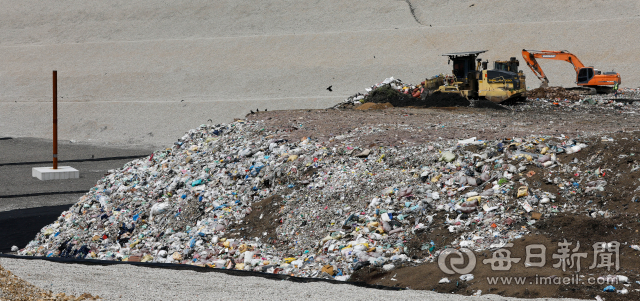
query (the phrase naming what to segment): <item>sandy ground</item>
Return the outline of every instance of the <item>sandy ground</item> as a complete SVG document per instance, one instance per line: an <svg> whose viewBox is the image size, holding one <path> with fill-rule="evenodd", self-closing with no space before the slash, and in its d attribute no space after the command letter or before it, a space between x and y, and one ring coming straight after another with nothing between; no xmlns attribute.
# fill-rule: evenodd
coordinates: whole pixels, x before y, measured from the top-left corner
<svg viewBox="0 0 640 301"><path fill-rule="evenodd" d="M637 1L617 1L614 5L597 1L540 1L534 8L526 1L463 1L451 4L440 1L323 1L321 6L310 2L270 1L266 3L245 0L212 3L205 1L177 1L161 4L144 1L123 1L115 5L94 1L65 1L48 4L31 0L27 1L3 1L0 25L0 136L50 137L51 70L58 69L60 138L91 143L162 146L172 142L187 130L206 122L228 122L256 108L274 110L310 108L325 108L390 76L416 83L429 76L450 71L442 53L473 50L490 50L482 58L490 60L521 57L521 49L571 50L586 64L607 71L614 69L622 74L623 86L638 87L640 78L636 71L640 10ZM573 86L574 72L570 64L545 60L543 67L553 85ZM529 87L538 87L538 79L526 69ZM332 84L333 93L324 89Z"/></svg>
<svg viewBox="0 0 640 301"><path fill-rule="evenodd" d="M192 271L181 271L124 265L112 266L86 266L75 264L63 264L37 260L27 260L0 258L0 265L10 270L16 275L39 287L58 293L78 295L88 292L108 300L218 300L223 299L246 300L334 300L338 298L347 298L351 300L370 300L374 298L394 300L434 300L438 301L461 300L518 300L494 295L489 295L478 297L468 297L456 295L438 294L433 292L412 290L398 291L381 290L358 287L346 284L312 283L298 283L265 279L257 277L248 277L232 276L216 272L203 273ZM554 300L552 299L528 299L532 300ZM62 277L51 277L52 273Z"/></svg>

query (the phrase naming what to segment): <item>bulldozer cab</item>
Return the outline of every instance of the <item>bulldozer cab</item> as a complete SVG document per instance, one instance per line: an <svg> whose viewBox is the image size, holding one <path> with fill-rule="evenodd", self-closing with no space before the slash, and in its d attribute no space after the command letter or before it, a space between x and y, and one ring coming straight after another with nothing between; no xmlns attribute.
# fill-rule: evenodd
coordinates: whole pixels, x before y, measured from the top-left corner
<svg viewBox="0 0 640 301"><path fill-rule="evenodd" d="M518 73L518 70L519 62L515 57L511 57L509 61L495 61L494 64L494 70L510 71L511 72Z"/></svg>
<svg viewBox="0 0 640 301"><path fill-rule="evenodd" d="M449 53L441 55L443 56L448 56L451 64L452 61L453 66L452 72L455 76L457 81L462 83L467 84L467 77L470 72L476 71L476 59L478 55L487 51L488 50L482 51L473 51L467 52Z"/></svg>

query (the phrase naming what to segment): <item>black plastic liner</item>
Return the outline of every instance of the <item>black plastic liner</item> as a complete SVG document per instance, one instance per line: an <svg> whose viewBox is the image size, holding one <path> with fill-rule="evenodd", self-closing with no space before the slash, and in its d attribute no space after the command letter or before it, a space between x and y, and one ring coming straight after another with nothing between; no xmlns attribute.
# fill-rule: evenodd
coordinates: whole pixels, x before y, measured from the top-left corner
<svg viewBox="0 0 640 301"><path fill-rule="evenodd" d="M52 223L60 216L62 212L68 210L73 204L67 204L69 205L52 206L22 209L0 212L0 252L9 252L14 244L22 249L30 242L43 227Z"/></svg>
<svg viewBox="0 0 640 301"><path fill-rule="evenodd" d="M5 198L12 198L29 197L38 196L49 195L70 194L84 194L88 192L88 190L79 190L77 191L63 191L51 192L31 193L24 194L6 195L0 195L0 199Z"/></svg>
<svg viewBox="0 0 640 301"><path fill-rule="evenodd" d="M59 160L58 163L79 162L86 162L105 161L116 160L135 159L144 158L150 155L132 155L130 156L119 156L109 157L97 158L77 159L63 160ZM48 161L42 161L22 162L0 163L0 166L5 166L26 165L47 164L53 162L50 160Z"/></svg>

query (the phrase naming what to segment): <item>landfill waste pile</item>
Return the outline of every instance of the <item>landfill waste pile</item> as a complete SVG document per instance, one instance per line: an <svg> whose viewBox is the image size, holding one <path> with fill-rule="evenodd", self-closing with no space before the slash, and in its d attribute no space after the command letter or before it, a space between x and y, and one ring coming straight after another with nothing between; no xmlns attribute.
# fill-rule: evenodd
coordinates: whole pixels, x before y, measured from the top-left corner
<svg viewBox="0 0 640 301"><path fill-rule="evenodd" d="M535 98L530 95L528 98L529 101L521 106L521 108L530 107L547 108L563 107L582 110L587 109L625 111L632 114L640 107L640 88L635 89L631 88L622 88L619 92L617 97L612 94L594 95L581 95L577 99L573 97L563 98L564 96L553 98L555 97ZM518 108L513 109L518 111Z"/></svg>
<svg viewBox="0 0 640 301"><path fill-rule="evenodd" d="M101 300L100 296L93 296L87 293L78 296L68 295L64 293L54 293L49 290L45 290L37 287L29 283L18 277L10 271L0 266L0 300L34 300L32 301L41 300L68 301L85 300Z"/></svg>
<svg viewBox="0 0 640 301"><path fill-rule="evenodd" d="M394 107L452 107L469 106L470 102L466 98L454 93L442 93L433 90L437 89L436 83L439 76L437 76L432 79L424 81L417 85L404 84L401 80L391 77L366 89L366 94L357 93L335 106L337 108L358 108L363 111L362 104L373 103L388 103ZM368 105L365 109L369 109Z"/></svg>
<svg viewBox="0 0 640 301"><path fill-rule="evenodd" d="M561 87L549 87L545 88L541 87L532 90L528 90L527 93L528 98L534 98L557 99L565 99L569 100L576 101L581 99L581 95L577 93L567 90Z"/></svg>
<svg viewBox="0 0 640 301"><path fill-rule="evenodd" d="M389 103L395 107L417 106L420 105L421 99L412 97L410 94L399 91L394 87L389 84L378 88L369 93L362 101L365 103ZM408 91L408 89L404 91Z"/></svg>
<svg viewBox="0 0 640 301"><path fill-rule="evenodd" d="M619 97L620 98L636 99L640 99L640 87L638 88L621 87L618 91Z"/></svg>
<svg viewBox="0 0 640 301"><path fill-rule="evenodd" d="M402 148L384 147L367 149L350 146L361 137L384 131L378 127L360 128L335 137L335 146L330 147L309 137L294 142L273 138L276 133L265 130L261 121L238 121L227 125L204 125L190 131L170 148L154 152L151 156L130 162L120 169L112 171L55 222L45 227L19 254L23 255L187 264L311 277L332 277L345 281L356 270L368 265L390 269L404 264L431 261L445 248L465 246L480 250L494 248L527 234L538 219L557 212L587 210L596 204L581 202L579 196L597 195L608 188L606 175L616 171L603 167L593 168L594 161L567 161L564 157L589 148L583 141L561 137L537 137L482 141L474 139L436 142ZM415 234L433 228L435 219L440 219L455 238L449 245L422 245L423 256L411 259L408 243ZM595 208L590 215L607 217L613 213ZM536 179L556 188L545 189L529 179ZM557 198L567 199L561 205L556 203Z"/></svg>
<svg viewBox="0 0 640 301"><path fill-rule="evenodd" d="M465 108L442 109L396 108L392 104L368 102L363 105L388 107L379 111L340 110L340 104L332 109L260 112L229 124L203 125L186 133L173 146L126 164L123 168L113 170L56 221L44 228L27 246L17 251L19 255L183 264L309 277L359 281L368 273L401 273L409 268L436 262L442 251L466 247L477 252L492 251L544 232L549 237L562 233L573 233L586 227L567 229L576 225L609 225L621 229L637 227L640 196L640 167L636 158L640 145L635 118L640 102L633 100L635 89L621 90L628 102L617 102L607 95L577 100L531 99L506 111ZM617 238L632 247L640 243L637 232ZM474 283L470 275L461 287L456 281L439 284L439 278L428 285L454 285L458 290ZM381 281L387 276L365 281L375 284L396 285ZM361 102L361 94L348 102ZM568 226L556 229L556 221ZM640 275L627 275L640 281Z"/></svg>
<svg viewBox="0 0 640 301"><path fill-rule="evenodd" d="M421 95L418 87L404 83L399 79L395 79L394 77L390 77L379 83L375 84L370 87L365 89L365 95L359 92L349 97L334 107L339 108L352 108L367 102L382 103L390 102L395 108L402 105L406 106L408 102L416 102ZM413 91L417 89L416 93L409 93L409 91ZM395 106L391 101L396 102ZM378 97L370 97L374 95ZM379 90L377 93L373 93Z"/></svg>
<svg viewBox="0 0 640 301"><path fill-rule="evenodd" d="M540 88L528 91L527 94L528 100L533 101L528 103L529 105L537 103L539 105L551 104L555 106L571 106L575 107L587 105L598 105L599 108L608 108L621 109L626 107L631 109L640 106L640 88L620 88L616 97L614 94L580 95L570 91L565 90L560 87L550 87L548 88Z"/></svg>

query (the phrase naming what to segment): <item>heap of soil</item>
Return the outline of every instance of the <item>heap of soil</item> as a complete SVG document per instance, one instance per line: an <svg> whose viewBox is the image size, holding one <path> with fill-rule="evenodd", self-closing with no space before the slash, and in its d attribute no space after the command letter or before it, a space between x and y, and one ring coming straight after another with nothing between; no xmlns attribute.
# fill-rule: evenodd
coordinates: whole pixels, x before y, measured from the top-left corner
<svg viewBox="0 0 640 301"><path fill-rule="evenodd" d="M276 230L280 223L279 219L280 205L283 199L280 195L274 195L252 205L252 211L245 219L245 224L241 226L240 232L230 233L230 237L237 238L243 237L248 238L259 237L270 241L276 238Z"/></svg>
<svg viewBox="0 0 640 301"><path fill-rule="evenodd" d="M369 102L354 108L357 110L381 110L389 108L391 108L394 106L390 103L377 103Z"/></svg>
<svg viewBox="0 0 640 301"><path fill-rule="evenodd" d="M549 87L545 88L541 87L540 88L534 89L527 92L528 98L536 98L559 99L564 99L571 100L575 101L580 100L580 95L576 93L567 90L561 87Z"/></svg>

